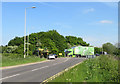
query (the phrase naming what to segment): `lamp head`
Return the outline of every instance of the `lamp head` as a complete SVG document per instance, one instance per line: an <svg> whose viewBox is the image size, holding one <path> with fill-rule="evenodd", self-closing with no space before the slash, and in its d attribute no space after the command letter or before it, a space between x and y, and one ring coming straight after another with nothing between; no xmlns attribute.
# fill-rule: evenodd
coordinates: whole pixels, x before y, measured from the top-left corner
<svg viewBox="0 0 120 84"><path fill-rule="evenodd" d="M34 6L32 6L32 8L37 8Z"/></svg>

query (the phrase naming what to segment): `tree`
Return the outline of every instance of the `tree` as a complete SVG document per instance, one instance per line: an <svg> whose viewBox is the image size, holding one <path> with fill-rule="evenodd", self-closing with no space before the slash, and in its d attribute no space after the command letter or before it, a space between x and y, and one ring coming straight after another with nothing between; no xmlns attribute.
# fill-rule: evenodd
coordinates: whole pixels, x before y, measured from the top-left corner
<svg viewBox="0 0 120 84"><path fill-rule="evenodd" d="M42 47L42 44L40 40L41 39L37 40L36 45L36 47Z"/></svg>
<svg viewBox="0 0 120 84"><path fill-rule="evenodd" d="M88 46L90 45L85 42L85 40L84 42L82 38L78 37L78 38L74 36L66 36L65 38L67 43L68 43L72 46L76 45L77 47L79 45L84 46Z"/></svg>
<svg viewBox="0 0 120 84"><path fill-rule="evenodd" d="M94 51L95 55L96 53L100 54L102 51L102 49L97 47L94 47Z"/></svg>
<svg viewBox="0 0 120 84"><path fill-rule="evenodd" d="M67 36L65 37L61 35L55 30L49 30L51 31L43 32L33 33L29 35L29 44L30 42L29 48L30 56L33 52L34 55L38 55L38 53L36 53L37 48L42 48L42 49L46 48L51 52L49 53L54 53L52 54L56 53L56 54L60 52L63 53L64 53L64 49L66 49L71 48L71 47L80 45L83 46L89 46L89 44L84 41L83 40L82 38L73 36ZM18 46L18 48L13 52L16 53L23 54L24 44L24 37L15 37L15 38L9 41L8 45L11 46ZM6 49L4 46L4 50L6 51Z"/></svg>
<svg viewBox="0 0 120 84"><path fill-rule="evenodd" d="M103 43L103 51L105 51L109 54L113 54L113 53L115 50L115 46L113 44L109 43L105 43L104 45Z"/></svg>
<svg viewBox="0 0 120 84"><path fill-rule="evenodd" d="M11 40L8 42L8 46L18 46L22 44L23 44L23 38L17 37L15 37L15 38Z"/></svg>
<svg viewBox="0 0 120 84"><path fill-rule="evenodd" d="M113 53L115 55L120 55L120 48L116 48Z"/></svg>
<svg viewBox="0 0 120 84"><path fill-rule="evenodd" d="M71 43L67 43L68 48L69 48L73 47L69 44Z"/></svg>
<svg viewBox="0 0 120 84"><path fill-rule="evenodd" d="M116 43L115 45L116 49L114 50L113 54L118 55L120 55L120 43Z"/></svg>
<svg viewBox="0 0 120 84"><path fill-rule="evenodd" d="M10 53L14 52L18 47L19 46L7 46L5 52Z"/></svg>
<svg viewBox="0 0 120 84"><path fill-rule="evenodd" d="M23 48L24 50L24 45L22 43L20 46L19 45L17 49L12 52L15 53L23 55L24 53L22 52L24 52Z"/></svg>

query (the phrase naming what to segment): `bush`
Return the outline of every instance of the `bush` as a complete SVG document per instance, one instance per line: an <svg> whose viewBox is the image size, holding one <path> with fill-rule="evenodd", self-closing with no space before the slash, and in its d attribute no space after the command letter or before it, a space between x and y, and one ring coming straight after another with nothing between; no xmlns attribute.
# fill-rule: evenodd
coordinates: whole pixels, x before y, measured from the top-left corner
<svg viewBox="0 0 120 84"><path fill-rule="evenodd" d="M113 82L113 84L118 83L116 82L120 82L119 80L118 67L118 60L113 57L115 56L107 55L102 55L93 59L88 59L86 60L82 63L69 70L58 77L54 80L50 81L51 82L88 82L88 83L92 82L96 82L96 83L100 82L100 84L103 83L103 84L105 83L106 84L108 81L108 84L111 82Z"/></svg>
<svg viewBox="0 0 120 84"><path fill-rule="evenodd" d="M118 78L118 60L116 60L113 56L109 55L103 55L94 59L89 59L89 60L85 62L88 69L88 70L86 74L87 74L89 78L90 79L94 79L94 77L92 77L96 75L98 75L99 80L104 81L114 82L118 82L119 81ZM92 74L93 76L91 76L88 75Z"/></svg>
<svg viewBox="0 0 120 84"><path fill-rule="evenodd" d="M4 53L3 52L2 57L4 56L5 57L14 58L12 59L17 58L23 58L23 55L22 54L10 53Z"/></svg>

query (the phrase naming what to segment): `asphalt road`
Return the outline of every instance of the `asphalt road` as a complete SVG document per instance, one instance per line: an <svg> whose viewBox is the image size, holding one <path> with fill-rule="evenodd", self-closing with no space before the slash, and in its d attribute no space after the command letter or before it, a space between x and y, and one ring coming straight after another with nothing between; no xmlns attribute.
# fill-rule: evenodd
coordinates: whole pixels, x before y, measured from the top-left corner
<svg viewBox="0 0 120 84"><path fill-rule="evenodd" d="M35 64L28 65L24 66L16 67L8 69L3 69L2 72L2 79L1 77L0 81L5 82L41 82L52 76L65 69L78 63L83 61L84 60L86 59L84 58L57 58L57 59L44 62Z"/></svg>

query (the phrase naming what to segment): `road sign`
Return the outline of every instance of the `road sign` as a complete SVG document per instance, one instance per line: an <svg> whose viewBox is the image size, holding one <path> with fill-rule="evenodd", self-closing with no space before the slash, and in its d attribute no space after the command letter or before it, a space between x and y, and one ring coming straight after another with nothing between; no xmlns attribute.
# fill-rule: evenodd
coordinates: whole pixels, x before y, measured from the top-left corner
<svg viewBox="0 0 120 84"><path fill-rule="evenodd" d="M59 55L62 55L62 53L59 53Z"/></svg>

